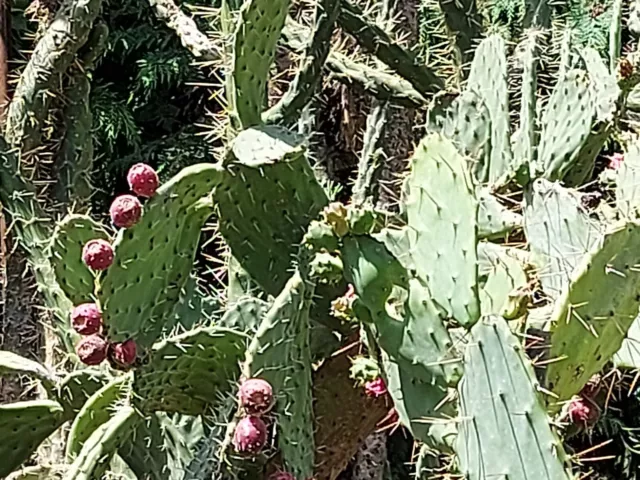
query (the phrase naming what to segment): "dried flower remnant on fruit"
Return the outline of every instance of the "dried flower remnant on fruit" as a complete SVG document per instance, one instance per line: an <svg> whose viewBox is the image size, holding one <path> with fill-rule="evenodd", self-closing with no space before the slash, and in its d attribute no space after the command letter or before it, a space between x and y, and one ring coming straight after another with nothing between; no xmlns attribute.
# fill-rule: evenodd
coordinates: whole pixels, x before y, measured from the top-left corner
<svg viewBox="0 0 640 480"><path fill-rule="evenodd" d="M354 318L353 308L353 304L356 297L354 286L349 284L347 291L343 296L339 297L331 302L331 308L330 312L332 316L340 319L349 321Z"/></svg>

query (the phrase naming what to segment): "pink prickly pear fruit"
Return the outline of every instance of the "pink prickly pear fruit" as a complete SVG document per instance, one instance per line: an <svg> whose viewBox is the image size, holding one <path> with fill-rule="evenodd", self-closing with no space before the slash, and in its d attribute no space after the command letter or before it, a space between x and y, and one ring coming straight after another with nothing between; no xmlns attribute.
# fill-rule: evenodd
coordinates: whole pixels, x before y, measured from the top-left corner
<svg viewBox="0 0 640 480"><path fill-rule="evenodd" d="M249 415L260 415L268 411L271 407L273 403L273 393L272 386L265 380L258 378L251 378L242 382L240 386L238 395L241 405Z"/></svg>
<svg viewBox="0 0 640 480"><path fill-rule="evenodd" d="M102 326L102 316L100 311L95 303L85 303L77 306L72 310L71 317L71 324L75 331L82 335L91 335L99 332Z"/></svg>
<svg viewBox="0 0 640 480"><path fill-rule="evenodd" d="M102 239L94 239L86 243L83 248L82 255L83 262L90 268L94 270L105 270L112 264L114 256L113 248L108 242Z"/></svg>
<svg viewBox="0 0 640 480"><path fill-rule="evenodd" d="M572 423L579 426L587 426L595 424L599 418L600 414L599 409L594 403L582 397L576 397L570 401L568 408L568 416Z"/></svg>
<svg viewBox="0 0 640 480"><path fill-rule="evenodd" d="M159 184L158 176L155 170L150 166L144 163L137 163L130 168L127 175L127 180L131 190L137 195L142 197L149 198L155 194Z"/></svg>
<svg viewBox="0 0 640 480"><path fill-rule="evenodd" d="M370 397L377 398L386 395L388 391L385 383L383 377L379 377L374 380L365 383L364 387L366 395Z"/></svg>
<svg viewBox="0 0 640 480"><path fill-rule="evenodd" d="M259 453L266 443L267 437L267 428L262 419L256 416L246 416L239 421L235 429L232 442L237 452L244 453L255 454Z"/></svg>
<svg viewBox="0 0 640 480"><path fill-rule="evenodd" d="M131 195L120 195L114 199L110 207L110 216L112 221L115 226L123 228L129 228L136 224L140 218L142 213L142 206L139 200L135 197Z"/></svg>
<svg viewBox="0 0 640 480"><path fill-rule="evenodd" d="M86 336L81 339L76 346L76 352L81 361L85 364L91 366L100 364L107 356L108 344L102 337L96 334Z"/></svg>
<svg viewBox="0 0 640 480"><path fill-rule="evenodd" d="M121 343L114 343L110 345L109 354L110 358L119 366L124 367L129 367L135 362L137 353L137 347L135 342L132 338Z"/></svg>
<svg viewBox="0 0 640 480"><path fill-rule="evenodd" d="M619 169L622 165L624 161L624 154L617 152L610 157L609 156L610 161L608 167L611 169L615 170Z"/></svg>

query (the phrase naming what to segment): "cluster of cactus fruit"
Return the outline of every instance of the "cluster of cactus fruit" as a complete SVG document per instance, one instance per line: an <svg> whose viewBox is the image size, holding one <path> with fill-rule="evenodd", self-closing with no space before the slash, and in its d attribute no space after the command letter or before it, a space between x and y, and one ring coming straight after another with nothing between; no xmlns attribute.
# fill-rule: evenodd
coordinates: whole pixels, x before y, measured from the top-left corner
<svg viewBox="0 0 640 480"><path fill-rule="evenodd" d="M640 271L636 267L640 242L638 170L640 166L640 142L613 160L617 205L593 220L572 188L592 176L596 160L637 77L634 59L618 63L620 18L613 20L609 67L596 51L565 46L555 88L544 108L538 108L536 74L539 37L532 32L523 40L521 112L518 129L511 135L506 47L500 36L491 34L478 43L465 88L454 100L437 94L429 110L426 136L414 151L403 186L400 215L375 210L370 202L330 203L308 160L303 138L270 122L293 123L313 94L321 66L330 57L329 38L336 21L421 97L440 89L441 81L349 3L320 2L308 59L282 103L264 113L265 85L290 3L286 1L249 0L240 12L236 34L230 92L235 137L218 163L191 165L160 186L157 173L147 165L135 164L126 176L133 195L117 196L109 210L112 224L120 229L114 240L89 217L70 215L56 227L44 255L29 240L29 222L18 227L19 238L51 275L38 281L60 322L60 337L76 336L77 359L96 370L79 368L64 378L35 362L4 352L0 354L0 373L28 373L41 381L49 399L0 406L0 431L9 437L0 447L0 475L5 477L27 460L43 441L68 421L73 422L67 441L65 480L100 478L120 457L139 478L169 478L224 478L242 473L258 479L271 458L279 462L271 480L311 479L318 466L314 419L313 360L327 355L311 341L320 328L359 333L369 355L354 359L350 374L370 398L390 397L397 417L419 443L457 455L457 470L466 478L569 479L569 467L551 415L588 428L598 420L599 406L589 380L612 359L619 365L639 366L632 335L640 328ZM210 321L197 306L199 297L189 284L203 224L213 215L233 257L269 301L245 295L229 300L225 312ZM0 199L17 224L24 220L25 200L6 174L20 176L8 150L0 164ZM548 334L550 340L544 378L538 378L520 337L533 328ZM496 193L523 188L523 215L506 209ZM495 241L523 229L529 248L525 251ZM546 298L544 306L530 308L532 269ZM200 423L196 442L177 426L187 420ZM164 412L181 416L170 420Z"/></svg>

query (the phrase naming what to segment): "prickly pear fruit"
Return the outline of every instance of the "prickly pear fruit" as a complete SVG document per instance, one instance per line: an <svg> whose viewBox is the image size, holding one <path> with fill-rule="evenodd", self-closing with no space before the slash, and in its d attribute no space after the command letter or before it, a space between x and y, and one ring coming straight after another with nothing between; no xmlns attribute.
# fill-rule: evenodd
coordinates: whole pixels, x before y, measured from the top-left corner
<svg viewBox="0 0 640 480"><path fill-rule="evenodd" d="M96 334L93 334L82 338L78 343L76 347L76 352L81 361L85 364L91 366L100 364L107 356L108 344L102 337Z"/></svg>
<svg viewBox="0 0 640 480"><path fill-rule="evenodd" d="M377 379L367 382L366 382L364 386L366 395L373 398L377 398L383 396L387 394L387 388L383 378L379 376Z"/></svg>
<svg viewBox="0 0 640 480"><path fill-rule="evenodd" d="M118 227L125 228L129 228L137 223L142 213L142 206L139 200L135 197L131 195L120 195L114 199L110 207L110 214L113 224Z"/></svg>
<svg viewBox="0 0 640 480"><path fill-rule="evenodd" d="M137 349L135 341L132 338L124 342L111 344L109 350L109 358L115 362L119 367L130 367L135 361L137 353Z"/></svg>
<svg viewBox="0 0 640 480"><path fill-rule="evenodd" d="M568 416L572 423L578 426L584 427L594 425L599 418L600 414L599 409L596 404L582 397L576 397L570 401L568 408Z"/></svg>
<svg viewBox="0 0 640 480"><path fill-rule="evenodd" d="M83 248L82 255L83 262L90 268L94 270L105 270L112 264L114 256L113 248L108 242L102 239L94 239L86 243Z"/></svg>
<svg viewBox="0 0 640 480"><path fill-rule="evenodd" d="M233 447L240 453L246 453L255 454L259 453L266 443L267 435L267 428L265 423L258 416L246 416L239 421L235 429L233 437Z"/></svg>
<svg viewBox="0 0 640 480"><path fill-rule="evenodd" d="M99 332L102 325L102 315L95 303L85 303L77 306L72 310L71 317L71 324L75 331L82 335L91 335Z"/></svg>
<svg viewBox="0 0 640 480"><path fill-rule="evenodd" d="M127 180L130 188L135 194L145 198L149 198L153 196L158 188L159 182L158 176L155 170L150 166L144 163L137 163L130 168L127 175Z"/></svg>
<svg viewBox="0 0 640 480"><path fill-rule="evenodd" d="M624 160L624 154L617 152L615 153L609 157L609 163L608 168L612 169L613 170L617 170L622 164Z"/></svg>
<svg viewBox="0 0 640 480"><path fill-rule="evenodd" d="M268 411L271 407L273 403L273 393L272 386L265 380L258 378L251 378L242 382L240 386L238 395L241 405L249 415L260 415Z"/></svg>

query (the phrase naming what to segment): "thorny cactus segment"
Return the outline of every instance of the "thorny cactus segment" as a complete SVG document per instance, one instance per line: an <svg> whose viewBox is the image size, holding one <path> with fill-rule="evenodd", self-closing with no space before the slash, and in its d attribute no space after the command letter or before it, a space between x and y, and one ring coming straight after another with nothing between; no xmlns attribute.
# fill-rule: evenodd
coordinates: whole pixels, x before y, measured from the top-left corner
<svg viewBox="0 0 640 480"><path fill-rule="evenodd" d="M579 392L592 376L600 370L619 349L629 329L637 315L640 304L640 270L636 269L637 253L640 249L640 224L628 223L615 227L578 265L567 288L555 304L551 319L555 326L551 338L550 358L558 359L547 367L546 378L547 388L555 393L557 403L567 400Z"/></svg>
<svg viewBox="0 0 640 480"><path fill-rule="evenodd" d="M477 259L477 228L478 206L466 159L460 155L450 141L437 134L426 136L417 148L411 160L411 172L404 185L405 191L403 205L407 215L412 256L417 260L415 266L417 274L430 290L432 299L447 310L448 315L467 328L473 325L480 316L478 292Z"/></svg>
<svg viewBox="0 0 640 480"><path fill-rule="evenodd" d="M471 337L464 354L465 375L458 386L460 398L460 421L456 449L460 461L461 473L471 480L476 480L507 475L511 480L525 480L534 478L542 480L570 480L564 468L564 455L562 445L551 430L548 417L539 394L536 376L518 340L511 332L505 320L495 315L482 318L471 330Z"/></svg>
<svg viewBox="0 0 640 480"><path fill-rule="evenodd" d="M0 444L0 456L3 460L0 464L0 477L4 478L18 467L32 455L40 444L64 423L64 409L59 403L51 400L32 401L20 402L7 405L0 405L0 433L2 437Z"/></svg>

